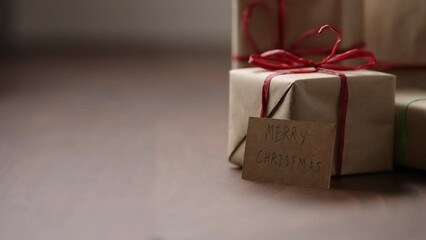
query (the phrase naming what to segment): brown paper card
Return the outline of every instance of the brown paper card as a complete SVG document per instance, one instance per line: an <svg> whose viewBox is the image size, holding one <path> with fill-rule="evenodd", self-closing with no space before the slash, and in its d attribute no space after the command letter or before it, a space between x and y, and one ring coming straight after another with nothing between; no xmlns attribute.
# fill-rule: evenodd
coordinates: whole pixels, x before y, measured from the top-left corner
<svg viewBox="0 0 426 240"><path fill-rule="evenodd" d="M331 170L333 159L336 128L335 123L284 120L265 118L258 118L250 117L249 121L242 177L243 179L300 186L322 188L330 188Z"/></svg>

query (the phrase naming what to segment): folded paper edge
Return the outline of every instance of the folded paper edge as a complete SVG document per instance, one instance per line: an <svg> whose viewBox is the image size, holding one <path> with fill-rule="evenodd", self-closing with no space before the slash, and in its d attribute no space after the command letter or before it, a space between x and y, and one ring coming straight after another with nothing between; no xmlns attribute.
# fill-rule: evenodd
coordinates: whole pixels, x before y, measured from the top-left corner
<svg viewBox="0 0 426 240"><path fill-rule="evenodd" d="M267 117L271 119L278 109L282 104L284 102L285 98L289 92L293 89L294 83L295 82L299 80L296 80L292 82L284 93L280 98L280 99L270 112ZM244 142L246 139L247 134L245 134L239 142L233 149L228 157L229 162L230 162L236 165L241 166L243 166L237 163L232 161L232 157L238 149ZM301 78L300 80L302 80Z"/></svg>

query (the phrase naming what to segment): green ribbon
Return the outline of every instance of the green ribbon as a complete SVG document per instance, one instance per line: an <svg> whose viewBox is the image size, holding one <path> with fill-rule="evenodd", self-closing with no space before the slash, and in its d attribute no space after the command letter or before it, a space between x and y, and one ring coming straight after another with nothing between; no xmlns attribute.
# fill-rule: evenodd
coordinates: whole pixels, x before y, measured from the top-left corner
<svg viewBox="0 0 426 240"><path fill-rule="evenodd" d="M426 100L426 98L418 98L420 99L415 99L410 101L403 106L401 111L400 114L400 126L399 124L401 138L400 136L400 149L399 156L400 162L405 162L407 157L407 151L408 133L407 114L409 105L415 102Z"/></svg>

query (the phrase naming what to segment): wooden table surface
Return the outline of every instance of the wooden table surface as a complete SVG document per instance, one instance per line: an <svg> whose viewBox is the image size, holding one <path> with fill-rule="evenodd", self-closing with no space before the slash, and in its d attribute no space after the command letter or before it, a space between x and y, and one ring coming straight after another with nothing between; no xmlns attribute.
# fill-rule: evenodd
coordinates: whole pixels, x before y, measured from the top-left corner
<svg viewBox="0 0 426 240"><path fill-rule="evenodd" d="M151 54L63 55L31 55L2 59L0 66L0 239L91 239L149 239L153 240L200 239L318 239L426 239L426 173L404 171L332 179L332 190L321 190L250 182L241 179L241 170L228 163L226 153L228 97L228 58L226 54L194 54L190 56L182 52L169 55L163 52L155 56Z"/></svg>

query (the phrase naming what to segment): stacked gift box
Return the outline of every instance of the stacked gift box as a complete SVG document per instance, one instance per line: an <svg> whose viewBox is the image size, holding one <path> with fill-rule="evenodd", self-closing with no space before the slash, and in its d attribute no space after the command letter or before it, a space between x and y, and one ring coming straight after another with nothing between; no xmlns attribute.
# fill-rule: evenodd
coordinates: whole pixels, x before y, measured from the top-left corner
<svg viewBox="0 0 426 240"><path fill-rule="evenodd" d="M365 31L366 47L374 52L376 56L380 61L378 66L384 67L385 71L397 75L396 103L395 146L395 162L399 165L407 167L426 170L426 154L423 154L423 144L426 139L426 106L424 100L426 96L426 19L425 11L426 7L424 0L412 0L408 1L394 0L376 0L372 1L365 1L365 23Z"/></svg>
<svg viewBox="0 0 426 240"><path fill-rule="evenodd" d="M397 90L396 99L396 107L395 142L395 160L398 165L421 169L426 169L426 152L424 151L423 144L425 142L426 130L426 126L425 122L426 118L426 91L418 88L402 88Z"/></svg>
<svg viewBox="0 0 426 240"><path fill-rule="evenodd" d="M377 0L371 1L349 0L233 0L232 51L232 65L234 69L230 71L230 104L228 154L230 162L242 166L244 157L245 141L249 117L267 117L279 119L332 122L336 122L339 130L345 132L336 134L336 143L342 147L340 154L336 149L333 171L335 175L342 175L390 171L395 164L413 168L426 169L426 155L422 150L422 143L426 138L426 112L426 24L426 16L418 6L425 4L420 0L411 1L393 0ZM328 23L336 28L338 33L332 31L322 31L321 36L317 36L318 28ZM355 67L346 67L348 61L333 61L339 53L348 56L341 60L349 60ZM342 41L336 44L337 50L329 55L339 33L342 33ZM344 82L347 91L344 109L342 101ZM268 98L265 106L265 85L268 85ZM377 64L363 64L358 57ZM368 52L362 49L370 50L377 59L373 61ZM304 60L293 60L293 55ZM385 69L380 73L373 69ZM287 51L275 51L272 49L283 49ZM300 71L291 71L291 66ZM304 61L312 58L316 61ZM354 52L359 53L353 58Z"/></svg>

